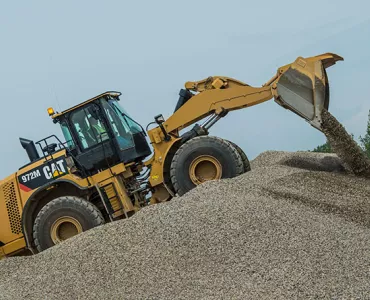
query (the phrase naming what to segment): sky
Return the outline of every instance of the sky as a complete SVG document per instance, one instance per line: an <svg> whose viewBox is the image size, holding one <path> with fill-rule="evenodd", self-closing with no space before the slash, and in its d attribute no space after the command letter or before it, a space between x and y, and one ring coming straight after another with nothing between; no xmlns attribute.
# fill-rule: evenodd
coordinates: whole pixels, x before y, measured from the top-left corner
<svg viewBox="0 0 370 300"><path fill-rule="evenodd" d="M312 0L300 6L297 1L220 1L216 0L160 1L5 1L0 2L0 87L1 97L0 124L3 133L0 151L1 162L0 177L8 176L29 160L19 141L20 136L37 141L52 134L62 137L59 125L53 124L47 113L48 106L60 111L109 90L122 91L121 104L144 128L158 113L167 118L172 114L177 101L179 91L187 81L195 81L214 75L231 77L257 87L269 80L280 66L293 62L299 56L312 56L332 51L345 59L328 69L331 92L330 112L356 137L364 134L370 105L369 97L370 87L370 1L324 1ZM298 116L284 109L271 100L262 104L232 112L213 127L210 133L237 143L251 159L268 150L298 151L311 149L326 142L325 136Z"/></svg>

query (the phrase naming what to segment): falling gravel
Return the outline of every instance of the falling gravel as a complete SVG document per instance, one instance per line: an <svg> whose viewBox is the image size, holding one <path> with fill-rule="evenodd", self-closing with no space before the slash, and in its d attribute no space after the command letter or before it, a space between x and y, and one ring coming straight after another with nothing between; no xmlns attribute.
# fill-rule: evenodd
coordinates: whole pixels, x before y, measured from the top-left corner
<svg viewBox="0 0 370 300"><path fill-rule="evenodd" d="M0 262L0 299L370 299L370 180L349 174L335 154L268 152L262 154L251 162L252 171L236 178L206 183L180 198L176 198L169 202L148 207L127 220L116 222L90 230L35 256L10 258Z"/></svg>
<svg viewBox="0 0 370 300"><path fill-rule="evenodd" d="M332 115L328 111L324 109L322 113L322 129L334 151L338 156L342 159L344 167L350 172L356 175L370 177L370 159L366 156L362 150L358 145L347 132L341 123Z"/></svg>

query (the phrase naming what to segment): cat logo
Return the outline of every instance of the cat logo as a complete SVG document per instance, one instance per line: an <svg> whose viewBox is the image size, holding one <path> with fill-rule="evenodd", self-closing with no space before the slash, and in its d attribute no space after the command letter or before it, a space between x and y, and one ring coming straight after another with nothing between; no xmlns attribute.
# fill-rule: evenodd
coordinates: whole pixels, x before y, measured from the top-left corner
<svg viewBox="0 0 370 300"><path fill-rule="evenodd" d="M56 178L62 176L67 172L63 163L63 160L58 160L60 161L52 162L49 167L49 165L47 165L43 168L43 172L46 178L46 179L51 180L49 179Z"/></svg>
<svg viewBox="0 0 370 300"><path fill-rule="evenodd" d="M159 176L158 175L155 175L151 176L152 180L156 180L155 181L159 179Z"/></svg>
<svg viewBox="0 0 370 300"><path fill-rule="evenodd" d="M25 173L18 176L19 183L22 190L28 192L33 190L65 175L68 174L68 171L66 162L65 157L61 157L54 160L50 160L46 161L41 165Z"/></svg>

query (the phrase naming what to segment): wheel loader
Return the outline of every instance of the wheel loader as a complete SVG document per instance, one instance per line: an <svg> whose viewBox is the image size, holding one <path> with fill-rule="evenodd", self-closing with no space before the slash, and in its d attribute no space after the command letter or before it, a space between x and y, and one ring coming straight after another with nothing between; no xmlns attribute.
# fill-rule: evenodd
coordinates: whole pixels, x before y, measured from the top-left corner
<svg viewBox="0 0 370 300"><path fill-rule="evenodd" d="M199 81L185 83L185 88L179 90L179 98L172 115L165 119L160 113L145 129L130 116L120 103L120 92L108 91L61 112L57 112L51 107L47 111L54 124L59 124L64 137L62 142L55 134L35 142L20 137L20 143L28 154L29 162L14 173L0 182L0 257L37 254L78 234L105 223L128 218L144 207L169 201L175 197L181 196L207 181L236 177L251 170L247 155L239 146L228 140L209 135L212 126L233 111L259 104L272 99L279 105L303 118L320 131L321 111L329 108L329 85L326 69L344 58L332 53L305 58L299 56L293 63L280 67L272 78L260 87L254 87L235 79L222 76L212 76Z"/></svg>

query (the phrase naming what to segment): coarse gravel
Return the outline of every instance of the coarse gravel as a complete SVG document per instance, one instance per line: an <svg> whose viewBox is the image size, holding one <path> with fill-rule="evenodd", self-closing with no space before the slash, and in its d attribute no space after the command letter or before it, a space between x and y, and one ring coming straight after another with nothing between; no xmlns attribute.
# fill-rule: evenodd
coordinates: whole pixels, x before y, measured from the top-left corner
<svg viewBox="0 0 370 300"><path fill-rule="evenodd" d="M305 152L292 153L269 151L263 153L251 162L252 171L235 178L206 183L183 196L166 203L147 207L127 220L114 222L88 231L42 253L31 257L14 257L0 262L0 299L370 299L370 180L347 173L337 155Z"/></svg>

